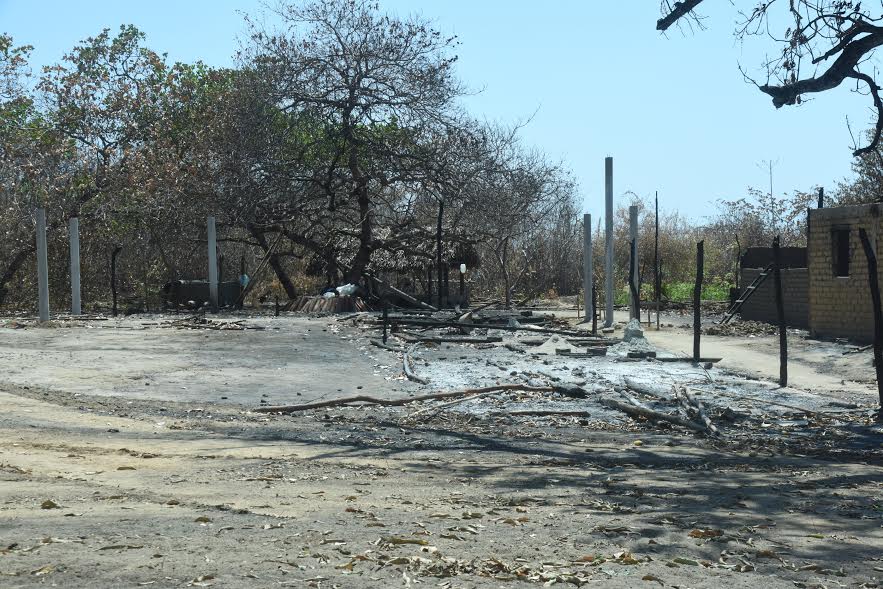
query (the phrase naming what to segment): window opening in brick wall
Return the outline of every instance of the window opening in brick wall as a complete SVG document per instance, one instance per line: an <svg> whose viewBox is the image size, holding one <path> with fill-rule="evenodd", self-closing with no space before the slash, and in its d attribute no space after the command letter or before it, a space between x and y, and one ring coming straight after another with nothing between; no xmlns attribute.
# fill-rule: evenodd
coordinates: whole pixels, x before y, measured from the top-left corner
<svg viewBox="0 0 883 589"><path fill-rule="evenodd" d="M832 229L832 252L833 270L834 276L841 277L848 277L850 269L850 231L849 227L836 227Z"/></svg>

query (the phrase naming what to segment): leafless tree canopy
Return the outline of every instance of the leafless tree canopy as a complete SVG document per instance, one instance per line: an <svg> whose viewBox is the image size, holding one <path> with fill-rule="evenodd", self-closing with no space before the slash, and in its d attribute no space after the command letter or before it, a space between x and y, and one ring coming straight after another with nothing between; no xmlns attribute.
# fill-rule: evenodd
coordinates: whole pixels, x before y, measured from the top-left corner
<svg viewBox="0 0 883 589"><path fill-rule="evenodd" d="M880 4L850 0L759 0L749 11L738 10L741 17L734 34L740 39L752 36L767 36L778 48L773 57L762 64L766 80L761 83L751 81L764 93L770 96L775 107L800 104L806 95L827 91L847 82L855 84L855 91L870 96L876 115L874 130L867 145L854 149L855 156L873 151L879 143L883 129L883 103L873 67L869 62L875 50L883 44L883 8ZM700 8L703 0L688 0L676 2L666 0L661 3L661 17L657 22L657 29L664 32L679 23L700 22L695 9Z"/></svg>

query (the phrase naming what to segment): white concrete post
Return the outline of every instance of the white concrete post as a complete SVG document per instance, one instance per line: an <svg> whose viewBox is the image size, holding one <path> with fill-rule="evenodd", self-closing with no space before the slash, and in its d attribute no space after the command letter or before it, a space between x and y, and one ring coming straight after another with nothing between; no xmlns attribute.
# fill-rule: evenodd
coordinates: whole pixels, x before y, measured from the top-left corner
<svg viewBox="0 0 883 589"><path fill-rule="evenodd" d="M638 248L638 206L632 204L629 208L629 236L630 242L634 242L635 259L632 279L638 292L638 296L640 299L639 267ZM640 322L640 309L636 308L637 302L633 298L629 288L630 308L635 310L635 311Z"/></svg>
<svg viewBox="0 0 883 589"><path fill-rule="evenodd" d="M70 263L71 297L71 315L78 315L82 314L81 303L80 263L79 230L78 217L70 217L69 223Z"/></svg>
<svg viewBox="0 0 883 589"><path fill-rule="evenodd" d="M614 258L613 237L613 158L608 156L605 160L605 321L604 326L609 327L613 326L614 304L614 273L613 262Z"/></svg>
<svg viewBox="0 0 883 589"><path fill-rule="evenodd" d="M216 231L215 218L211 215L207 220L208 258L208 276L210 301L213 311L217 312L219 307L218 292L218 277L217 254Z"/></svg>
<svg viewBox="0 0 883 589"><path fill-rule="evenodd" d="M593 300L592 295L593 271L592 230L591 214L584 214L583 223L584 242L583 261L583 279L585 319L586 323L591 323L594 316Z"/></svg>
<svg viewBox="0 0 883 589"><path fill-rule="evenodd" d="M39 320L42 322L49 320L49 296L48 273L48 259L45 209L40 208L36 210L36 233L37 255L38 289L38 298Z"/></svg>

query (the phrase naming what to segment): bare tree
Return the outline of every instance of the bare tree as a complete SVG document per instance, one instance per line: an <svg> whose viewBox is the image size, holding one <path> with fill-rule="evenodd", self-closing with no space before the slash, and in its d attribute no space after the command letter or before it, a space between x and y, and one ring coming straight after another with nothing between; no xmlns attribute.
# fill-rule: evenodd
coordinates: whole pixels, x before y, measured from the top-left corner
<svg viewBox="0 0 883 589"><path fill-rule="evenodd" d="M375 244L376 216L384 194L399 192L414 181L425 155L421 148L429 134L448 124L455 109L454 100L462 91L453 74L455 39L443 35L418 18L399 19L380 13L374 4L365 0L335 0L330 2L282 3L275 10L286 29L271 33L253 26L252 44L245 56L274 85L271 99L285 111L315 121L323 136L325 173L314 178L326 196L327 210L342 213L334 217L339 226L346 219L350 228L337 227L344 235L357 241L356 251L346 265L346 280L356 283L370 263ZM347 245L341 242L338 247L341 252Z"/></svg>
<svg viewBox="0 0 883 589"><path fill-rule="evenodd" d="M873 68L868 62L875 50L883 44L883 11L879 4L871 8L872 3L853 0L757 0L750 11L741 11L735 35L740 40L750 36L765 35L779 47L776 55L762 64L767 79L761 83L753 82L760 91L770 96L775 107L800 104L806 95L828 91L848 82L855 83L855 91L870 96L876 113L876 122L867 145L854 148L854 155L858 156L873 151L877 146L883 133L883 102ZM676 2L665 0L661 4L662 17L657 21L657 29L664 32L677 23L688 22L701 23L695 11L704 0L687 0Z"/></svg>

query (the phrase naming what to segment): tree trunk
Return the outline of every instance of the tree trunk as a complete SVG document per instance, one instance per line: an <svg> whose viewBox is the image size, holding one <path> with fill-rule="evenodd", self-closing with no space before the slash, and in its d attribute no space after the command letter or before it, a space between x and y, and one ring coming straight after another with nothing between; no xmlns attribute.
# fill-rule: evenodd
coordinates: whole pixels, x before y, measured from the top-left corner
<svg viewBox="0 0 883 589"><path fill-rule="evenodd" d="M869 284L874 320L874 338L873 351L880 406L877 417L879 421L883 422L883 308L881 308L880 292L878 278L878 267L874 245L871 244L865 229L861 228L858 233L867 259L869 278Z"/></svg>
<svg viewBox="0 0 883 589"><path fill-rule="evenodd" d="M373 235L373 218L367 185L358 187L358 201L360 217L359 247L355 256L350 266L350 270L346 274L346 282L357 284L360 280L371 259Z"/></svg>
<svg viewBox="0 0 883 589"><path fill-rule="evenodd" d="M274 252L269 256L268 263L273 269L287 295L290 300L294 300L297 296L296 290L292 282L280 261L278 254ZM250 234L254 237L262 249L265 253L269 251L270 247L263 232L253 227L249 227Z"/></svg>
<svg viewBox="0 0 883 589"><path fill-rule="evenodd" d="M356 285L361 279L370 262L373 243L373 218L368 183L369 179L363 174L359 164L359 149L353 140L353 128L350 116L355 104L352 94L350 98L351 104L344 116L344 138L349 143L348 154L348 166L355 185L352 194L356 199L359 209L360 220L359 241L359 247L346 275L346 281Z"/></svg>
<svg viewBox="0 0 883 589"><path fill-rule="evenodd" d="M508 239L503 241L502 254L499 258L501 266L504 283L505 295L504 293L505 307L507 309L511 308L511 295L510 278L508 270Z"/></svg>

